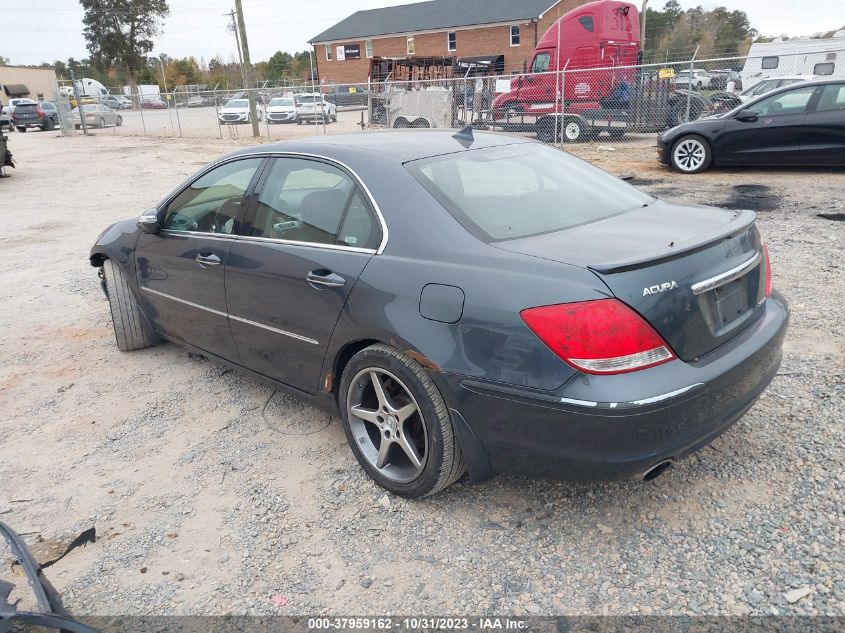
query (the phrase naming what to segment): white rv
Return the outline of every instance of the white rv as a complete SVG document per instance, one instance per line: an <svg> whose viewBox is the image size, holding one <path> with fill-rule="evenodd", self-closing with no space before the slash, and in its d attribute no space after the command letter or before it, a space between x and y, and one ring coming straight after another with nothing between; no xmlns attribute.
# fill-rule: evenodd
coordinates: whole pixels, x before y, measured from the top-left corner
<svg viewBox="0 0 845 633"><path fill-rule="evenodd" d="M806 75L818 77L845 77L845 31L839 31L832 38L822 39L805 38L786 40L779 39L766 43L753 43L741 74L744 89L748 89L764 79L789 75Z"/></svg>

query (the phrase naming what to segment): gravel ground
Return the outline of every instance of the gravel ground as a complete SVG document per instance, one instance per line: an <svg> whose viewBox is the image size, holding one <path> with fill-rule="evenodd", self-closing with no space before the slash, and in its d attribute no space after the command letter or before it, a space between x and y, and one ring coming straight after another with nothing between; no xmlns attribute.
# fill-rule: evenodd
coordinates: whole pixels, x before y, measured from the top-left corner
<svg viewBox="0 0 845 633"><path fill-rule="evenodd" d="M6 262L0 300L0 516L39 547L59 547L90 526L97 528L98 542L73 551L47 571L69 608L78 615L135 614L471 613L532 614L845 614L845 550L842 500L845 495L845 326L842 319L844 223L817 214L843 214L845 176L841 172L808 170L713 171L694 177L681 176L655 164L650 139L569 148L614 173L631 172L641 188L662 196L759 210L759 222L771 250L775 286L791 300L794 313L782 370L758 404L725 435L654 482L587 485L500 477L477 486L464 480L433 499L411 502L385 494L364 476L347 447L338 421L262 384L169 344L123 355L114 346L107 306L86 253L100 231L112 221L139 213L207 161L231 148L237 141L119 138L107 131L89 139L45 133L13 134L11 145L20 167L0 183L1 250Z"/></svg>

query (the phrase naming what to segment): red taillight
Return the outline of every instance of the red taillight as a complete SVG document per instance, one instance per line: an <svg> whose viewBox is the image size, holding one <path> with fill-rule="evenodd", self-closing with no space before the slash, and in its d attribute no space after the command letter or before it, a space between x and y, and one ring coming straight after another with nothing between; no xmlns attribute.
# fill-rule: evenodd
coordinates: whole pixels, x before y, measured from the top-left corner
<svg viewBox="0 0 845 633"><path fill-rule="evenodd" d="M765 242L763 245L763 252L765 263L765 294L766 298L770 298L772 293L772 274L769 250Z"/></svg>
<svg viewBox="0 0 845 633"><path fill-rule="evenodd" d="M36 108L36 112L38 116L43 118L44 117L44 113L40 105L37 105Z"/></svg>
<svg viewBox="0 0 845 633"><path fill-rule="evenodd" d="M519 314L531 330L554 352L563 360L580 371L589 374L614 374L625 373L659 365L674 359L675 355L657 332L639 315L617 299L603 299L599 300L544 306L524 310Z"/></svg>

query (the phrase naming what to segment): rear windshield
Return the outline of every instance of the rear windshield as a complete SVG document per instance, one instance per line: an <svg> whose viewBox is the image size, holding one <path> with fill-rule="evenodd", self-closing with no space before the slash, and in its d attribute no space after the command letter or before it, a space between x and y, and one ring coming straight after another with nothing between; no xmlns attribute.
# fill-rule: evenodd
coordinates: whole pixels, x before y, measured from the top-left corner
<svg viewBox="0 0 845 633"><path fill-rule="evenodd" d="M405 165L412 174L466 228L477 237L488 242L522 238L561 230L607 218L649 204L654 198L641 192L623 181L583 161L558 150L533 143L525 143L462 152L410 162Z"/></svg>

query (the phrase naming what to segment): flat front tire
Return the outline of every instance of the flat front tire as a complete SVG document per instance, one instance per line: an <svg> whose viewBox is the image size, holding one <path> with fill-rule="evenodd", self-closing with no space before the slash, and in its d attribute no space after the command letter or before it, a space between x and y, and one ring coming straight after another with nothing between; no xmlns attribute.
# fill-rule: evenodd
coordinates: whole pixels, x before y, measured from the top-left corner
<svg viewBox="0 0 845 633"><path fill-rule="evenodd" d="M696 135L686 135L677 140L672 147L670 158L672 166L677 170L683 173L692 174L701 172L708 168L712 161L712 152L709 144L703 137Z"/></svg>
<svg viewBox="0 0 845 633"><path fill-rule="evenodd" d="M114 329L115 339L119 350L126 352L144 348L152 344L143 328L142 315L126 278L121 269L108 258L103 265L103 270Z"/></svg>
<svg viewBox="0 0 845 633"><path fill-rule="evenodd" d="M339 406L343 428L356 459L371 478L382 487L400 496L417 498L435 494L458 480L465 470L462 452L452 425L448 409L437 387L421 365L407 355L388 345L376 344L357 353L344 368L339 391Z"/></svg>

